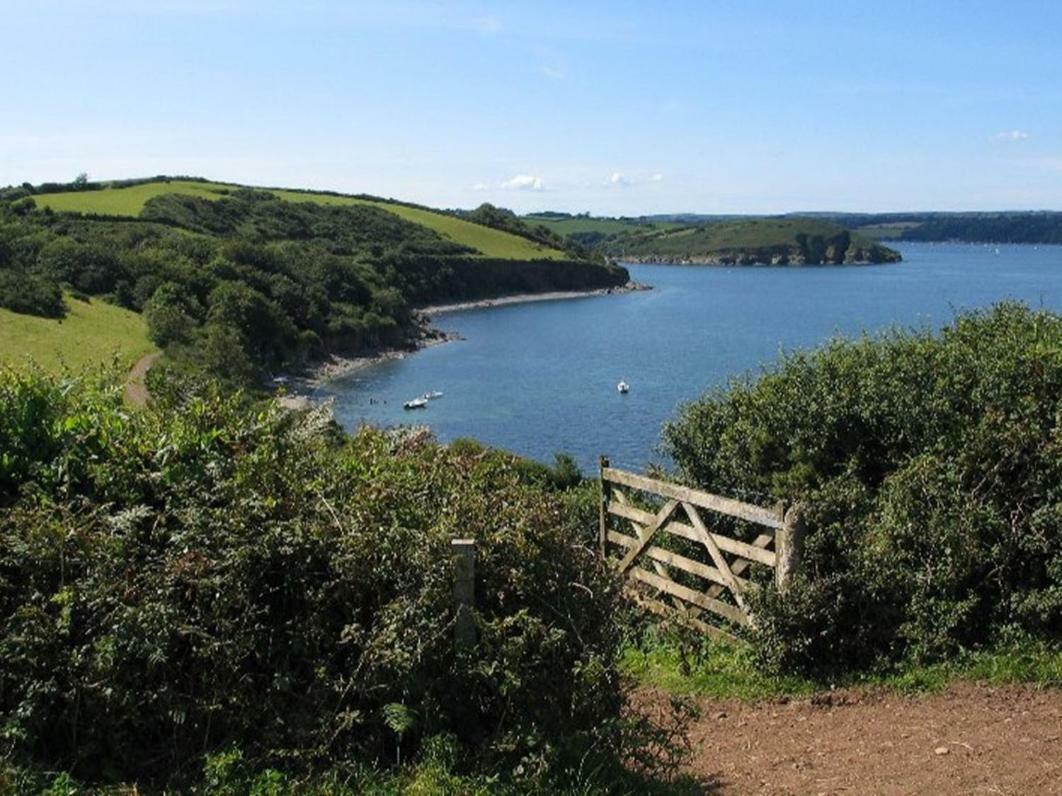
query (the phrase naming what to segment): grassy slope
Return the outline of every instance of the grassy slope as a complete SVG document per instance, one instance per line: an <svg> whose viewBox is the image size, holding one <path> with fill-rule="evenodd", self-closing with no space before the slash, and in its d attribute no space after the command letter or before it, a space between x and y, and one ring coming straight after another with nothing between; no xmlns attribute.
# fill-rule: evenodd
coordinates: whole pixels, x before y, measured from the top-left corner
<svg viewBox="0 0 1062 796"><path fill-rule="evenodd" d="M353 197L318 194L284 190L273 190L276 195L288 201L312 201L325 204L364 204L373 205L389 211L407 220L430 228L441 236L457 243L473 247L486 256L508 259L561 259L565 257L564 253L541 245L522 237L467 221L463 219L422 208L384 202L379 202Z"/></svg>
<svg viewBox="0 0 1062 796"><path fill-rule="evenodd" d="M138 216L146 202L155 197L170 193L179 193L207 199L218 199L224 197L222 191L236 187L224 184L174 180L167 182L154 182L121 188L108 188L96 191L73 192L37 195L33 199L39 207L48 207L55 211L66 212L83 212L103 215Z"/></svg>
<svg viewBox="0 0 1062 796"><path fill-rule="evenodd" d="M131 366L140 357L155 350L148 337L146 325L142 317L138 314L95 299L88 303L67 296L69 311L66 318L59 320L14 313L0 308L0 363L16 367L24 366L31 360L49 372L59 372L64 365L74 371L108 362L115 356L123 367Z"/></svg>
<svg viewBox="0 0 1062 796"><path fill-rule="evenodd" d="M378 202L352 197L284 190L273 190L277 196L288 201L310 201L326 204L372 204L412 222L428 227L443 237L478 250L485 256L507 259L564 259L564 252L542 246L524 238L430 210L385 202ZM232 185L174 180L170 182L152 182L126 188L110 188L101 190L38 195L34 197L38 205L55 210L126 216L138 216L147 200L168 193L190 194L208 199L223 198L221 191L237 187Z"/></svg>

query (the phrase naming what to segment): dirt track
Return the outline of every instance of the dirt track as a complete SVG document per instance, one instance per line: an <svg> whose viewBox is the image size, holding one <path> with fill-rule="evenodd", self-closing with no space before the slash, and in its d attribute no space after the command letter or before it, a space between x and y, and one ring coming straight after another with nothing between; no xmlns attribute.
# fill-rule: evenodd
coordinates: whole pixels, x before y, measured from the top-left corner
<svg viewBox="0 0 1062 796"><path fill-rule="evenodd" d="M745 704L735 700L699 700L701 715L688 734L693 754L687 770L703 783L709 794L1062 794L1062 691L1013 686L998 688L963 682L942 693L907 697L885 692L844 691L818 697ZM636 705L651 715L662 710L668 699L663 694L645 689L636 695Z"/></svg>
<svg viewBox="0 0 1062 796"><path fill-rule="evenodd" d="M147 373L161 354L157 352L142 357L136 362L128 375L125 387L125 396L127 401L134 406L143 406L147 404L148 394L145 380Z"/></svg>

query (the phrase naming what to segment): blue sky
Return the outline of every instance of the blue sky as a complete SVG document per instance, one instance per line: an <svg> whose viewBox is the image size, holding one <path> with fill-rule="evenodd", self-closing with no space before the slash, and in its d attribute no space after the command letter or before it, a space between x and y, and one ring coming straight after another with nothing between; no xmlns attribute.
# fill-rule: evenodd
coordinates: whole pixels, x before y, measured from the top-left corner
<svg viewBox="0 0 1062 796"><path fill-rule="evenodd" d="M355 2L239 0L0 0L0 184L70 179L83 170L96 180L178 172L248 183L365 192L441 206L473 206L485 200L522 211L545 209L625 214L679 211L756 213L824 209L852 210L1062 208L1062 2L1039 2L706 2Z"/></svg>

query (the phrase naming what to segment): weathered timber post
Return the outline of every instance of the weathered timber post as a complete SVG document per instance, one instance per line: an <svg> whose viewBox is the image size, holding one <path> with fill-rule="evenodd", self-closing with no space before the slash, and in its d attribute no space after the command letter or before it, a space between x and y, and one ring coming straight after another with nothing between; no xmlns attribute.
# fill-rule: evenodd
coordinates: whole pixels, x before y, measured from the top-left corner
<svg viewBox="0 0 1062 796"><path fill-rule="evenodd" d="M606 556L607 550L607 510L610 497L610 488L604 477L604 470L609 467L609 459L604 456L599 456L599 472L600 497L599 510L599 553L603 560Z"/></svg>
<svg viewBox="0 0 1062 796"><path fill-rule="evenodd" d="M804 510L802 504L794 504L785 513L782 528L777 530L775 547L776 553L776 585L779 592L786 591L801 564L805 531Z"/></svg>
<svg viewBox="0 0 1062 796"><path fill-rule="evenodd" d="M455 643L458 648L466 648L474 646L476 642L476 629L473 615L475 582L475 541L471 539L454 539L450 542L453 565L453 596L455 612L455 626L454 633Z"/></svg>

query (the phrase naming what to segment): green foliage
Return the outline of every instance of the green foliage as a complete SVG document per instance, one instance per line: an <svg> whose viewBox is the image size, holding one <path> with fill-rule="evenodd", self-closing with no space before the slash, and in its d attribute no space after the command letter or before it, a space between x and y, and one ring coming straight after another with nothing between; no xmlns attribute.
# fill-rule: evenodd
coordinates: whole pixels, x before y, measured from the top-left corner
<svg viewBox="0 0 1062 796"><path fill-rule="evenodd" d="M517 771L516 779L575 769L627 749L628 725L620 719L618 585L581 539L585 532L563 493L531 483L511 460L440 447L423 434L363 432L344 439L323 413L293 414L210 393L127 413L117 386L96 387L4 372L0 378L0 717L9 753L35 770L67 771L80 781L191 787L203 769L210 788L280 792L281 784L341 765L375 766L394 760L399 739L403 758L425 758L429 738L453 737L456 771ZM464 652L454 648L449 541L456 536L477 539L476 623L479 644Z"/></svg>
<svg viewBox="0 0 1062 796"><path fill-rule="evenodd" d="M761 591L755 603L758 618L754 638L763 660L785 668L849 667L909 657L919 661L939 660L1014 635L1057 639L1062 629L1062 322L1057 315L1007 303L988 311L963 314L938 334L898 331L878 339L838 340L816 351L791 355L757 380L738 381L687 406L665 428L666 445L686 480L718 492L742 495L768 504L779 499L807 503L809 527L803 573L783 599L770 587Z"/></svg>
<svg viewBox="0 0 1062 796"><path fill-rule="evenodd" d="M837 688L885 688L902 693L923 693L943 690L954 682L972 680L993 685L1025 683L1054 688L1062 687L1062 646L1026 640L983 650L965 652L945 662L923 664L910 660L896 661L871 670L833 671L822 677L777 674L765 671L755 651L747 645L711 641L700 635L652 628L628 643L623 652L621 667L625 674L640 684L665 690L673 694L753 701L808 695Z"/></svg>
<svg viewBox="0 0 1062 796"><path fill-rule="evenodd" d="M921 223L903 230L901 237L906 240L931 241L946 241L953 240L973 242L1062 244L1062 212L1033 212L1028 213L996 213L934 214Z"/></svg>
<svg viewBox="0 0 1062 796"><path fill-rule="evenodd" d="M854 235L839 225L821 219L792 217L772 217L718 220L683 226L647 227L630 226L624 231L598 240L595 247L613 256L658 260L706 260L714 262L746 265L759 263L794 264L839 264L849 262L891 262L901 259L898 253L859 235Z"/></svg>
<svg viewBox="0 0 1062 796"><path fill-rule="evenodd" d="M35 275L23 275L7 270L0 270L0 306L14 312L52 318L60 318L66 314L66 307L59 285Z"/></svg>
<svg viewBox="0 0 1062 796"><path fill-rule="evenodd" d="M33 195L39 207L58 212L73 212L96 216L139 217L151 200L162 197L181 196L213 201L240 192L240 186L212 182L198 178L156 177L103 184L92 182L80 187L72 184L25 185L18 188L0 188L0 199L14 200ZM419 226L424 230L488 257L519 260L536 259L564 259L563 252L533 237L527 238L424 207L362 195L351 196L334 193L275 189L253 189L259 193L266 192L289 203L305 203L322 206L365 207L387 213Z"/></svg>
<svg viewBox="0 0 1062 796"><path fill-rule="evenodd" d="M131 191L142 193L140 220L53 215L49 212L18 212L15 203L0 204L0 305L16 305L22 311L45 312L63 284L87 296L97 296L145 314L154 340L185 371L200 369L235 386L251 386L268 371L296 366L330 351L353 353L407 344L419 331L411 306L524 292L601 287L624 283L627 271L591 261L489 259L420 223L403 218L404 213L426 214L497 235L504 233L455 218L401 205L402 213L368 201L287 201L271 191L219 188L208 196L184 193L184 183L156 192L146 183L126 188L79 191L71 195L83 202ZM226 368L221 344L230 345L236 368ZM37 194L36 198L58 201L68 193Z"/></svg>

